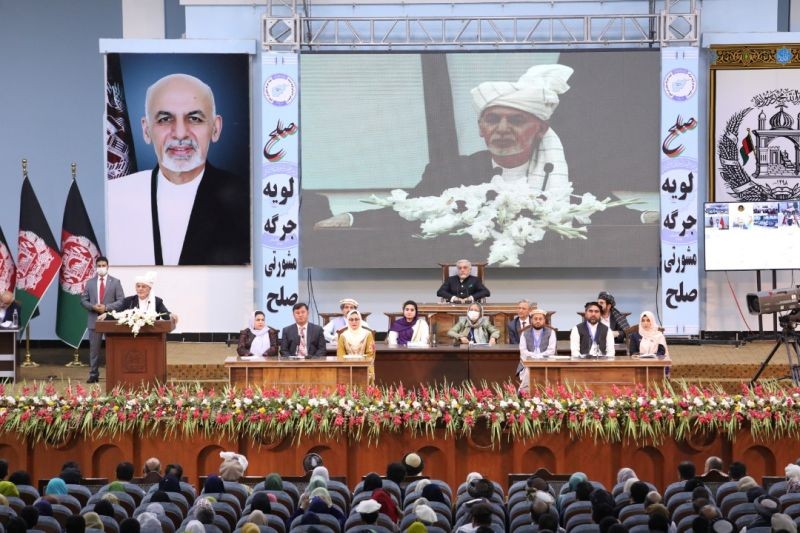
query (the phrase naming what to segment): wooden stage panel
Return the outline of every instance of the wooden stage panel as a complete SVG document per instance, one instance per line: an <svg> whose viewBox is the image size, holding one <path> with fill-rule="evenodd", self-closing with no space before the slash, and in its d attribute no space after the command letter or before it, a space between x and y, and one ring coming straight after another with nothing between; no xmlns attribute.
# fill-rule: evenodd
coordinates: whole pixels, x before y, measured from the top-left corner
<svg viewBox="0 0 800 533"><path fill-rule="evenodd" d="M13 434L0 435L0 450L16 451L10 462L11 470L26 469L36 479L46 479L57 475L66 460L75 460L80 464L84 477L113 477L117 463L125 459L133 462L138 472L146 458L158 457L162 464L180 463L191 483L197 484L199 476L218 471L220 463L219 452L225 450L239 451L249 459L248 476L265 475L273 471L292 476L303 476L302 457L312 451L320 454L332 476L346 476L351 489L369 471L384 472L388 463L400 460L405 453L416 450L425 460L424 474L444 480L455 490L470 471L477 471L506 487L508 473L530 473L543 466L555 473L585 472L590 479L602 482L609 489L613 486L618 469L625 466L633 468L641 479L652 482L663 492L664 486L677 479L677 467L680 462L690 459L700 470L709 454L722 457L726 465L735 460L745 460L749 474L759 481L764 475L781 475L784 466L797 458L797 441L792 438L755 442L747 428L738 433L734 441L722 438L716 433L691 437L685 441L607 443L593 440L590 436L575 438L567 432L541 435L529 441L510 441L504 434L501 441L491 445L485 425L478 423L470 437L445 436L444 430L437 430L433 436L383 432L377 443L366 438L356 442L345 435L329 439L308 436L294 442L291 436L273 441L250 439L217 434L208 436L196 434L189 438L178 435L141 435L127 434L94 439L72 438L60 443L22 442Z"/></svg>
<svg viewBox="0 0 800 533"><path fill-rule="evenodd" d="M238 357L232 356L225 359L225 366L229 373L230 384L241 388L252 386L284 388L289 387L311 386L334 389L337 384L366 387L368 380L368 372L372 362L368 360L337 360L335 356L322 359L290 360L286 359L268 358L252 360L244 360Z"/></svg>
<svg viewBox="0 0 800 533"><path fill-rule="evenodd" d="M524 365L529 369L531 384L572 384L588 386L597 394L611 394L613 386L622 387L626 386L631 387L637 384L648 385L655 381L659 383L663 381L666 369L672 365L669 357L650 359L642 359L625 356L608 360L554 359L525 361Z"/></svg>

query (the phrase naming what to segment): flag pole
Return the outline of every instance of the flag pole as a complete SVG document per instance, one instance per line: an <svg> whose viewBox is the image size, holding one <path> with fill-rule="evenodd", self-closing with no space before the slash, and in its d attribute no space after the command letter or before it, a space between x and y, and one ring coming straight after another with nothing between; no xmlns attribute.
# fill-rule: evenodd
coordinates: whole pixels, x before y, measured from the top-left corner
<svg viewBox="0 0 800 533"><path fill-rule="evenodd" d="M79 352L78 347L75 347L73 355L73 360L65 365L67 367L84 367L88 365L80 361L79 356ZM71 162L71 172L72 180L76 180L77 170L77 166L76 162Z"/></svg>
<svg viewBox="0 0 800 533"><path fill-rule="evenodd" d="M30 345L30 326L28 322L25 329L25 354L23 363L20 365L23 367L38 367L39 364L31 360Z"/></svg>

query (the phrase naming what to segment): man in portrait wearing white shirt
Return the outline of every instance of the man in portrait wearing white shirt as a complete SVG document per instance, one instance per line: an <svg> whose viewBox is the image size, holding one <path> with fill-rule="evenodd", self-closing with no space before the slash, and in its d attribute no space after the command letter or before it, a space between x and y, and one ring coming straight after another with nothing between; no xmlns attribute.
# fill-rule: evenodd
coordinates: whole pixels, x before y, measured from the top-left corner
<svg viewBox="0 0 800 533"><path fill-rule="evenodd" d="M96 332L95 327L98 316L113 308L115 303L121 303L125 296L120 280L108 274L109 261L105 256L98 256L95 262L96 270L95 276L88 280L81 296L81 305L88 310L87 325L90 347L90 368L87 383L97 383L99 379L99 363L102 338L102 334Z"/></svg>
<svg viewBox="0 0 800 533"><path fill-rule="evenodd" d="M597 302L593 301L585 303L584 321L573 327L570 333L570 348L572 357L584 357L588 356L599 357L615 357L614 340L612 331L600 321L601 308Z"/></svg>
<svg viewBox="0 0 800 533"><path fill-rule="evenodd" d="M158 162L157 167L111 180L107 184L108 255L116 264L133 265L241 265L250 263L250 211L249 180L226 172L211 165L207 160L210 144L219 140L222 129L222 117L216 114L214 96L209 86L197 78L184 74L171 74L160 79L148 88L145 102L146 114L141 120L145 142L153 145Z"/></svg>

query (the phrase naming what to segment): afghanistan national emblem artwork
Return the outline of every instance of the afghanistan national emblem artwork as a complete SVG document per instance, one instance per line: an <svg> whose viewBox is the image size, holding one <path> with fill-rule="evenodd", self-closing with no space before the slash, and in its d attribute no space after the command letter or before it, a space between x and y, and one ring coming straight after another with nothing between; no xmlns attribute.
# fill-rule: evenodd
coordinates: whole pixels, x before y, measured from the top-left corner
<svg viewBox="0 0 800 533"><path fill-rule="evenodd" d="M44 240L34 233L29 231L19 231L19 248L17 270L17 288L26 291L34 290L42 279L52 260L55 256Z"/></svg>
<svg viewBox="0 0 800 533"><path fill-rule="evenodd" d="M800 198L800 90L784 88L768 90L754 95L750 98L753 105L735 112L727 118L724 132L717 141L719 164L718 170L728 192L733 197L741 201L791 200Z"/></svg>
<svg viewBox="0 0 800 533"><path fill-rule="evenodd" d="M60 283L63 290L71 294L81 294L87 281L94 275L95 267L95 258L99 256L99 252L93 242L87 237L70 235L62 245L62 265Z"/></svg>

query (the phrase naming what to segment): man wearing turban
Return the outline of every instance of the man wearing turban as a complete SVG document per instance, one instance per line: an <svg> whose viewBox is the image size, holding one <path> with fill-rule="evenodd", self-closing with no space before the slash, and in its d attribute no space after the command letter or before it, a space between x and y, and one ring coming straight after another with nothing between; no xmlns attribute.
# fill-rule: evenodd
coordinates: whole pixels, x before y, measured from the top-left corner
<svg viewBox="0 0 800 533"><path fill-rule="evenodd" d="M488 148L470 155L431 161L426 167L420 183L408 193L408 197L438 196L447 188L476 185L487 182L499 174L507 182L519 182L521 186L533 187L559 197L569 196L570 190L567 165L562 144L556 133L549 128L548 121L560 102L559 96L569 90L567 81L574 71L571 67L557 64L531 66L517 81L489 81L481 83L470 92L478 116L479 133ZM383 216L380 210L356 214L344 213L317 223L316 227L347 227L353 225L376 225L375 216Z"/></svg>
<svg viewBox="0 0 800 533"><path fill-rule="evenodd" d="M135 277L135 294L107 307L110 310L124 310L138 308L148 314L158 315L157 319L167 320L171 319L177 321L178 317L168 310L160 297L155 296L153 289L157 276L156 272L150 271L144 275Z"/></svg>

